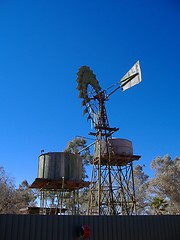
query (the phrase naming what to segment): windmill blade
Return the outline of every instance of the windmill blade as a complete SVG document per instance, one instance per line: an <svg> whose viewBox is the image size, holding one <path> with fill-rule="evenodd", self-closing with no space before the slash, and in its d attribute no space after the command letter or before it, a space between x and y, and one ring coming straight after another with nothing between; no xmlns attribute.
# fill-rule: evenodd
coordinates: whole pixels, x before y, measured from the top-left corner
<svg viewBox="0 0 180 240"><path fill-rule="evenodd" d="M94 128L98 123L98 114L94 113L92 110L90 105L88 103L89 107L88 105L89 109L89 117L87 118L91 119L91 127L92 129L94 125Z"/></svg>
<svg viewBox="0 0 180 240"><path fill-rule="evenodd" d="M138 60L134 65L124 76L121 80L120 83L120 87L121 85L122 91L128 90L126 89L130 88L139 83L142 81L141 74L140 64Z"/></svg>

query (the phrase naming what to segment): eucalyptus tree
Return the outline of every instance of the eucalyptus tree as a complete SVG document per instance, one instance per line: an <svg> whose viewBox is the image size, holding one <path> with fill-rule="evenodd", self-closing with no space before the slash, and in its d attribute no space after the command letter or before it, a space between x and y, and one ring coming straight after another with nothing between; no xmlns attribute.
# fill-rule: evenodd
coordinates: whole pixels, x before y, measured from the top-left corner
<svg viewBox="0 0 180 240"><path fill-rule="evenodd" d="M83 179L88 178L87 171L86 172L86 167L89 165L92 158L92 156L89 149L87 145L87 141L83 138L81 137L77 137L68 142L66 149L63 151L66 152L77 154L79 153L80 157L81 156L83 168L83 172L82 173Z"/></svg>
<svg viewBox="0 0 180 240"><path fill-rule="evenodd" d="M0 167L0 212L1 214L10 213L16 213L16 194L14 180L7 175L3 167L1 165Z"/></svg>
<svg viewBox="0 0 180 240"><path fill-rule="evenodd" d="M168 206L168 202L160 196L155 196L157 197L152 198L151 207L151 214L162 215L168 214L168 209L167 211Z"/></svg>
<svg viewBox="0 0 180 240"><path fill-rule="evenodd" d="M87 142L84 138L80 137L77 137L68 142L66 149L63 151L67 152L80 155L82 160L82 167L83 165L82 172L82 180L86 181L85 180L89 178L87 171L87 169L90 164L91 158L92 160L92 156L91 154L88 145L87 147ZM83 215L87 214L88 209L89 195L89 187L84 187L86 188L80 189L79 194L79 200L78 198L79 206L79 213Z"/></svg>
<svg viewBox="0 0 180 240"><path fill-rule="evenodd" d="M22 212L20 211L22 208L26 208L30 206L35 206L36 204L35 199L36 201L36 195L34 191L29 188L29 183L25 180L20 184L18 188L16 188L14 181L14 179L7 175L3 167L1 165L0 168L0 214L18 214Z"/></svg>
<svg viewBox="0 0 180 240"><path fill-rule="evenodd" d="M163 202L167 203L166 204L166 211L163 211L169 214L180 214L180 158L178 157L177 157L172 160L170 156L168 155L163 156L165 157L158 157L154 160L153 160L151 164L151 168L155 170L155 174L154 178L150 181L150 192L153 197L152 199L152 203L158 199L158 198L162 200L162 208L164 204Z"/></svg>
<svg viewBox="0 0 180 240"><path fill-rule="evenodd" d="M148 191L149 183L149 176L143 172L143 167L139 165L136 165L133 171L134 178L135 196L136 200L136 204L137 214L146 214L148 213L149 203L149 195Z"/></svg>
<svg viewBox="0 0 180 240"><path fill-rule="evenodd" d="M30 186L26 179L20 183L18 188L16 190L16 199L17 205L19 210L28 207L35 207L36 205L36 201L38 194L38 192L36 190L29 188Z"/></svg>

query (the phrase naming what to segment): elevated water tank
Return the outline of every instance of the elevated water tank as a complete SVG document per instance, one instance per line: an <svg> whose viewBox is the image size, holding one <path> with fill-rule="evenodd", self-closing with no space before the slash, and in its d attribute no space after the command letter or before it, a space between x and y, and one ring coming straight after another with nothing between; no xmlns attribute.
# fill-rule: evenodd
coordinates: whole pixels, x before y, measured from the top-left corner
<svg viewBox="0 0 180 240"><path fill-rule="evenodd" d="M94 158L98 158L100 155L101 153L101 157L107 157L108 153L109 154L112 156L124 155L125 156L133 155L133 152L132 143L130 140L118 138L111 138L113 139L108 139L108 142L107 142L104 140L101 141L101 144L98 142L95 143L94 156ZM100 145L101 145L101 149L100 150Z"/></svg>
<svg viewBox="0 0 180 240"><path fill-rule="evenodd" d="M39 156L38 169L38 178L50 179L55 180L61 179L63 176L65 180L70 180L81 181L82 179L82 160L80 156L71 153L63 152L47 152L49 153L42 154Z"/></svg>

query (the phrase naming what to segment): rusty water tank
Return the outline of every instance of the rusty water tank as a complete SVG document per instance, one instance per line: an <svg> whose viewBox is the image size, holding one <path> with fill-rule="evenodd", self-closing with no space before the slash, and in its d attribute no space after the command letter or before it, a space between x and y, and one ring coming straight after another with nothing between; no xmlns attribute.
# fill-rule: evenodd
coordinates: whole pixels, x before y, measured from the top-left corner
<svg viewBox="0 0 180 240"><path fill-rule="evenodd" d="M81 181L82 179L82 160L80 156L70 153L64 152L50 152L42 154L39 156L38 169L38 178L50 179L55 180L61 179L63 176L65 180Z"/></svg>
<svg viewBox="0 0 180 240"><path fill-rule="evenodd" d="M101 144L98 142L95 143L94 152L94 158L98 158L101 153L101 157L106 157L107 154L110 154L115 156L122 155L126 156L133 155L133 150L132 143L130 140L118 138L111 138L113 139L108 139L107 143L104 139L103 141L102 139ZM100 148L101 145L101 150Z"/></svg>

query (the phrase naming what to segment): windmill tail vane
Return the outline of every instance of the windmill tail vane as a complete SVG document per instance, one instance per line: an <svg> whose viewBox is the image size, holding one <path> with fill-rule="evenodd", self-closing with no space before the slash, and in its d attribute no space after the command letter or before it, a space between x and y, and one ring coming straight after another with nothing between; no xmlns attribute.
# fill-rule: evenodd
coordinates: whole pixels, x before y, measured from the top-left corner
<svg viewBox="0 0 180 240"><path fill-rule="evenodd" d="M136 85L137 84L138 84L142 81L140 65L139 61L137 61L133 66L124 76L120 81L121 82L119 82L122 89L122 91L124 91Z"/></svg>

